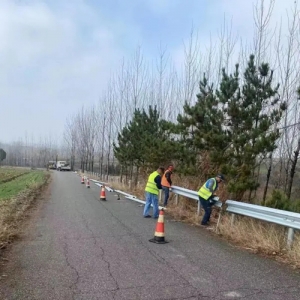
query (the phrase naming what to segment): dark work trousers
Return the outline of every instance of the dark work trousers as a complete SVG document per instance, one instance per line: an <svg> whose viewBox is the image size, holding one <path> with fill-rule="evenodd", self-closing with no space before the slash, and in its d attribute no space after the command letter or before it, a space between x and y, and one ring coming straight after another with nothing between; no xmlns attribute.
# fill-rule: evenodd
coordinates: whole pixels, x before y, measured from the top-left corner
<svg viewBox="0 0 300 300"><path fill-rule="evenodd" d="M162 186L162 189L164 193L164 207L166 207L168 203L169 195L169 187Z"/></svg>
<svg viewBox="0 0 300 300"><path fill-rule="evenodd" d="M201 197L199 197L200 202L205 212L205 213L202 220L201 224L204 225L206 225L208 221L209 222L211 214L211 210L212 210L211 208L213 204L211 204L209 200L206 200Z"/></svg>

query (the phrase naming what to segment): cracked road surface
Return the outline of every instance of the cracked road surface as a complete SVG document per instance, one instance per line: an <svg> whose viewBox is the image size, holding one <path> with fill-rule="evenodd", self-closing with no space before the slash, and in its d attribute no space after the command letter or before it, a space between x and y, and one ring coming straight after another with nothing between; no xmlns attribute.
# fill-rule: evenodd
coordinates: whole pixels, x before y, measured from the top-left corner
<svg viewBox="0 0 300 300"><path fill-rule="evenodd" d="M121 198L120 202L113 193L106 192L107 202L99 202L99 187L91 183L90 190L80 183L80 178L73 173L54 172L50 198L42 203L32 220L27 232L21 240L17 241L6 256L7 261L1 269L0 292L0 300L20 299L41 300L80 299L84 300L101 299L105 300L166 299L260 299L264 300L291 299L299 299L300 289L300 275L294 271L273 261L259 257L237 249L211 235L204 229L165 219L165 234L169 244L159 245L150 243L148 239L153 238L156 220L142 218L142 207L137 203Z"/></svg>

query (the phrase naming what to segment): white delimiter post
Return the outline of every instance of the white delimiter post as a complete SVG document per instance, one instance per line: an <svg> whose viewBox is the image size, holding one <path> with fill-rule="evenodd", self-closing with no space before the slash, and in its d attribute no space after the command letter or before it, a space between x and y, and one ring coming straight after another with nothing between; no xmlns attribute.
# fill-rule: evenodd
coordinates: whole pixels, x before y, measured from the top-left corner
<svg viewBox="0 0 300 300"><path fill-rule="evenodd" d="M159 203L162 203L162 190L159 190Z"/></svg>
<svg viewBox="0 0 300 300"><path fill-rule="evenodd" d="M288 232L287 245L289 249L291 249L294 238L294 229L292 228L288 228Z"/></svg>
<svg viewBox="0 0 300 300"><path fill-rule="evenodd" d="M199 199L198 202L197 214L199 217L201 210L201 203Z"/></svg>

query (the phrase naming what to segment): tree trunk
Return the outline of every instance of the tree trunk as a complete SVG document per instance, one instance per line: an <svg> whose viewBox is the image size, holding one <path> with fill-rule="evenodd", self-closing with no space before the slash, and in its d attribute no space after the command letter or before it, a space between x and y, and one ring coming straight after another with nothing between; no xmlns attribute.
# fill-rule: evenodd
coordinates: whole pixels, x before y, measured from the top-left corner
<svg viewBox="0 0 300 300"><path fill-rule="evenodd" d="M139 174L139 167L137 167L136 170L135 178L134 185L137 186Z"/></svg>
<svg viewBox="0 0 300 300"><path fill-rule="evenodd" d="M101 153L101 157L100 162L101 160L100 165L100 173L102 177L103 171L103 156Z"/></svg>
<svg viewBox="0 0 300 300"><path fill-rule="evenodd" d="M287 195L288 199L290 200L292 189L295 172L296 167L298 160L300 149L300 138L298 138L298 143L296 151L294 151L294 156L292 160L290 174L288 182Z"/></svg>
<svg viewBox="0 0 300 300"><path fill-rule="evenodd" d="M275 189L278 189L279 188L281 184L282 175L283 163L283 159L285 158L281 157L280 160L279 176L279 177L276 181L275 185Z"/></svg>
<svg viewBox="0 0 300 300"><path fill-rule="evenodd" d="M107 161L106 176L106 180L108 180L109 172L109 166L110 156L110 152L108 151L107 157Z"/></svg>
<svg viewBox="0 0 300 300"><path fill-rule="evenodd" d="M288 183L290 175L289 173L290 159L291 156L289 156L286 167L285 168L285 174L284 187L284 191L287 195L288 186Z"/></svg>
<svg viewBox="0 0 300 300"><path fill-rule="evenodd" d="M267 193L270 179L272 169L273 157L271 154L270 159L270 164L268 168L266 182L264 190L262 205L265 205Z"/></svg>
<svg viewBox="0 0 300 300"><path fill-rule="evenodd" d="M130 172L129 179L132 180L133 176L133 171L134 167L133 162L130 167Z"/></svg>
<svg viewBox="0 0 300 300"><path fill-rule="evenodd" d="M123 165L121 165L120 170L120 180L122 183L123 173Z"/></svg>

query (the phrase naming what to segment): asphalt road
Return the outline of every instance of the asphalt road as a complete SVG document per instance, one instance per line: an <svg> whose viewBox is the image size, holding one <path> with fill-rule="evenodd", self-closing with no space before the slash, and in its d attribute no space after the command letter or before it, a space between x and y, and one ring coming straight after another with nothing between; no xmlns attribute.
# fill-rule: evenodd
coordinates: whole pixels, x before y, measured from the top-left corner
<svg viewBox="0 0 300 300"><path fill-rule="evenodd" d="M260 299L265 300L288 299L299 299L300 291L300 275L294 271L273 261L237 249L213 236L205 229L194 227L169 220L165 220L165 234L169 244L159 245L150 243L148 239L153 238L156 220L143 218L140 204L124 199L118 201L114 194L106 192L107 202L99 202L99 187L92 183L90 190L80 183L80 178L73 173L61 172L54 172L50 198L42 204L26 235L15 244L7 257L8 261L1 270L0 291L0 299L38 299L42 300L53 299L82 299L86 300L99 299L109 300L114 299L226 299Z"/></svg>

